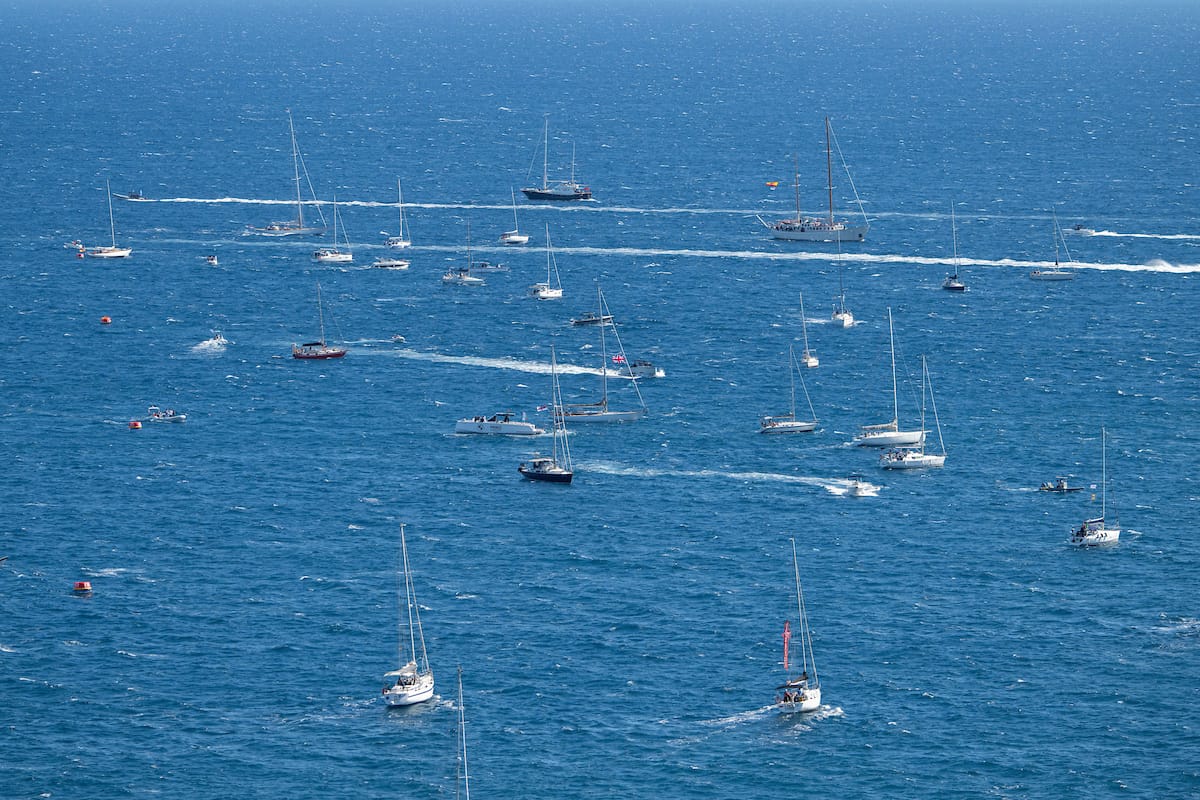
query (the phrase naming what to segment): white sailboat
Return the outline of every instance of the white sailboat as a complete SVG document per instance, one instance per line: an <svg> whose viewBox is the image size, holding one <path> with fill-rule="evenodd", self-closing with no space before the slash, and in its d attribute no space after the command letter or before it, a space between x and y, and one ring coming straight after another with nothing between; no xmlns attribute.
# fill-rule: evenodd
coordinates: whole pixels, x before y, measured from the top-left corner
<svg viewBox="0 0 1200 800"><path fill-rule="evenodd" d="M528 199L535 200L590 200L592 196L590 188L575 181L575 158L574 143L572 147L571 176L569 180L560 180L552 186L548 179L548 113L544 119L543 166L542 182L540 187L528 187L521 190Z"/></svg>
<svg viewBox="0 0 1200 800"><path fill-rule="evenodd" d="M800 360L806 368L815 368L819 366L819 360L815 354L810 348L807 333L806 319L804 310L803 297L801 292L800 297L800 306L803 336L804 342L804 348Z"/></svg>
<svg viewBox="0 0 1200 800"><path fill-rule="evenodd" d="M106 193L108 200L110 223L111 246L99 246L87 249L84 251L87 256L97 258L122 258L127 257L132 253L132 248L120 247L116 244L115 231L115 223L113 213L112 196L110 182L106 180Z"/></svg>
<svg viewBox="0 0 1200 800"><path fill-rule="evenodd" d="M953 205L951 205L954 270L953 274L946 277L942 284L942 288L949 291L961 292L966 291L966 284L960 279L959 270L959 258L957 248L957 241L955 217Z"/></svg>
<svg viewBox="0 0 1200 800"><path fill-rule="evenodd" d="M772 238L795 241L815 241L820 242L863 241L870 225L855 188L856 200L863 218L862 223L853 225L844 220L835 220L833 202L831 157L833 136L830 121L826 116L825 127L827 146L828 215L826 219L803 216L800 211L798 157L795 175L796 217L770 224L759 218L760 222L770 230ZM854 185L843 157L842 162L852 189Z"/></svg>
<svg viewBox="0 0 1200 800"><path fill-rule="evenodd" d="M406 545L404 524L401 524L401 566L407 609L407 651L403 616L400 621L398 643L398 661L402 666L384 675L386 683L382 691L385 702L392 707L413 705L431 699L434 691L434 676L428 661L419 614L419 608L416 603ZM419 655L417 651L418 639L420 644Z"/></svg>
<svg viewBox="0 0 1200 800"><path fill-rule="evenodd" d="M800 673L793 678L789 660L789 648L791 637L790 623L785 622L783 637L783 664L786 676L785 682L777 687L777 691L783 691L782 695L776 697L776 705L781 713L806 713L815 711L821 706L821 689L813 651L811 633L798 568L795 540L791 539L798 615L798 623L800 627Z"/></svg>
<svg viewBox="0 0 1200 800"><path fill-rule="evenodd" d="M467 267L451 267L443 274L442 279L443 284L470 286L481 286L486 282L481 278L471 273L473 268L470 234L470 225L468 220L467 225Z"/></svg>
<svg viewBox="0 0 1200 800"><path fill-rule="evenodd" d="M805 384L797 366L793 348L789 346L788 365L789 376L791 383L791 402L790 411L787 415L767 416L762 417L760 421L760 433L771 434L810 432L816 429L818 423ZM811 420L798 420L796 414L795 376L800 373L801 385L810 410Z"/></svg>
<svg viewBox="0 0 1200 800"><path fill-rule="evenodd" d="M852 327L855 322L854 316L847 308L845 303L844 270L843 259L839 244L838 256L839 298L837 303L834 308L831 319L834 324L846 328Z"/></svg>
<svg viewBox="0 0 1200 800"><path fill-rule="evenodd" d="M523 245L528 243L530 236L520 233L517 218L517 213L515 199L515 191L510 188L510 192L512 195L512 201L514 221L514 229L501 234L500 241L506 245Z"/></svg>
<svg viewBox="0 0 1200 800"><path fill-rule="evenodd" d="M348 240L345 233L344 224L341 225L342 241L342 246L339 246L339 230L340 214L335 197L332 203L333 231L332 246L319 248L313 252L312 256L314 260L320 263L348 263L352 261L353 257Z"/></svg>
<svg viewBox="0 0 1200 800"><path fill-rule="evenodd" d="M536 454L527 462L522 462L517 469L527 480L554 483L571 483L573 478L573 466L567 436L566 422L562 412L562 402L560 386L558 381L555 350L552 346L552 393L550 409L553 422L552 453L550 458Z"/></svg>
<svg viewBox="0 0 1200 800"><path fill-rule="evenodd" d="M292 353L293 358L303 360L321 360L341 358L347 354L347 349L327 344L325 336L323 317L323 306L319 281L317 287L317 301L319 316L320 339L316 341L299 344L293 344Z"/></svg>
<svg viewBox="0 0 1200 800"><path fill-rule="evenodd" d="M1059 259L1059 244L1061 240L1063 249L1066 253L1068 264L1073 262L1063 234L1057 222L1056 214L1054 214L1055 246L1055 263L1053 269L1040 269L1031 271L1029 277L1034 280L1045 281L1067 281L1075 279L1075 271L1060 266Z"/></svg>
<svg viewBox="0 0 1200 800"><path fill-rule="evenodd" d="M1121 531L1119 522L1110 527L1107 520L1106 497L1107 480L1106 459L1106 430L1102 427L1102 471L1101 494L1102 498L1101 516L1085 520L1080 527L1072 531L1070 537L1071 544L1078 546L1099 546L1117 544Z"/></svg>
<svg viewBox="0 0 1200 800"><path fill-rule="evenodd" d="M411 236L406 222L401 184L399 178L397 181L399 222L398 235L394 236L389 236L385 241L385 246L395 249L402 249L411 246Z"/></svg>
<svg viewBox="0 0 1200 800"><path fill-rule="evenodd" d="M937 467L944 467L946 453L935 401L933 397L932 385L925 357L922 355L922 400L921 429L925 428L925 398L927 389L935 420L941 454L926 453L923 441L913 446L894 449L886 452L880 457L880 466L886 469L907 469Z"/></svg>
<svg viewBox="0 0 1200 800"><path fill-rule="evenodd" d="M321 219L321 226L306 225L304 218L304 203L301 196L301 171L312 196L312 202L316 204L316 197L297 143L292 115L289 109L288 116L294 167L294 179L296 198L296 218L290 221L273 222L261 227L247 226L247 233L270 237L284 237L300 235L319 235L324 233L326 229L325 221L319 205L315 206Z"/></svg>
<svg viewBox="0 0 1200 800"><path fill-rule="evenodd" d="M861 446L889 447L919 445L923 444L926 432L923 427L919 430L900 430L898 420L898 401L893 327L891 310L889 306L889 329L891 361L891 370L893 386L893 419L887 423L862 426L858 435L854 437L853 444Z"/></svg>
<svg viewBox="0 0 1200 800"><path fill-rule="evenodd" d="M535 283L529 287L530 296L540 300L562 299L563 291L553 251L547 222L546 229L547 277L545 283Z"/></svg>
<svg viewBox="0 0 1200 800"><path fill-rule="evenodd" d="M574 423L611 422L633 421L646 416L647 410L636 380L630 381L637 395L640 408L618 412L609 408L607 391L608 379L608 362L605 329L611 326L618 345L618 355L613 357L621 364L627 363L623 348L600 288L597 286L599 317L611 320L607 325L599 324L601 348L601 359L602 395L600 400L596 403L563 405L560 415Z"/></svg>

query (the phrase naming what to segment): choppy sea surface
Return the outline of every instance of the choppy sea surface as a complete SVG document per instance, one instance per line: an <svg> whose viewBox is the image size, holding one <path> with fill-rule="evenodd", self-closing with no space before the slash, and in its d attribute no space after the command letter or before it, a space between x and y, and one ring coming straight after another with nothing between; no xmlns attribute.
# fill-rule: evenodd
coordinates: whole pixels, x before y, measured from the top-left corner
<svg viewBox="0 0 1200 800"><path fill-rule="evenodd" d="M1200 797L1200 546L1195 535L1200 385L1197 9L1192 4L852 3L848 5L491 3L207 6L189 11L123 1L98 7L8 5L0 25L4 346L0 346L0 443L6 456L0 548L1 797L447 797L456 790L457 666L462 666L471 785L477 797ZM638 423L571 429L577 477L569 488L523 482L515 467L550 441L453 435L455 419L509 409L544 424L553 346L568 401L598 398L602 357L597 331L568 321L593 307L602 288L628 359L651 359L665 375L638 383L650 414ZM920 421L920 356L927 357L947 459L944 469L893 474L850 440L859 427L892 417L888 310L893 316L901 422ZM438 696L418 709L388 711L380 696L383 673L397 666L399 525L403 524ZM258 239L243 229L291 215L290 108L305 165L326 213L335 194L355 258L348 266L313 263L319 240ZM805 718L775 714L783 622L796 616L790 539L795 538L825 705ZM860 197L872 226L864 244L774 242L759 222L793 214L795 165L805 212L826 211L825 116L836 134L833 198L842 214ZM761 437L757 419L789 407L788 346L803 347L802 294L809 342L822 363L802 376L820 427L809 435ZM524 201L518 188L539 182L546 114L551 177L574 170L595 200L557 205ZM369 268L397 226L396 179L402 180L413 243L408 271ZM1117 547L1072 549L1067 534L1104 502L1124 530ZM114 200L115 235L134 255L115 261L77 258L64 242L109 243L106 185L147 201ZM327 337L350 348L341 362L296 362L289 348L319 333L318 282ZM504 262L479 288L443 286L442 272L465 263ZM548 230L566 297L533 301L526 287L545 277ZM186 424L130 426L151 404L187 413ZM858 323L844 330L828 322L840 285ZM1077 272L1070 283L1030 281L1057 258ZM1052 497L1036 487L1061 474L1085 491ZM609 379L613 406L637 404L631 382ZM954 232L966 294L939 288L954 265ZM513 222L512 190L527 247L498 244ZM875 497L846 496L853 472L879 487Z"/></svg>

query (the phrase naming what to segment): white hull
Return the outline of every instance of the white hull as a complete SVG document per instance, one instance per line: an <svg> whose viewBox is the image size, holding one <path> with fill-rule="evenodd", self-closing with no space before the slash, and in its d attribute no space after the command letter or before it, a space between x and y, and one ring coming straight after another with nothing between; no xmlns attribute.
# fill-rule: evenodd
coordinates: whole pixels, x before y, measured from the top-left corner
<svg viewBox="0 0 1200 800"><path fill-rule="evenodd" d="M913 451L898 451L886 453L880 457L880 466L886 469L910 469L940 467L944 466L946 456L942 455L927 454Z"/></svg>
<svg viewBox="0 0 1200 800"><path fill-rule="evenodd" d="M530 287L530 296L540 300L545 300L562 299L564 291L560 288L555 288L543 283L535 284Z"/></svg>
<svg viewBox="0 0 1200 800"><path fill-rule="evenodd" d="M99 258L121 258L128 257L132 252L131 248L124 248L118 247L104 246L90 249L85 252L88 257Z"/></svg>
<svg viewBox="0 0 1200 800"><path fill-rule="evenodd" d="M391 707L399 707L412 705L426 701L432 698L434 691L434 676L430 671L429 673L415 675L415 682L405 685L395 685L383 688L383 696L386 704Z"/></svg>
<svg viewBox="0 0 1200 800"><path fill-rule="evenodd" d="M809 351L805 349L800 359L801 363L807 368L817 368L819 365L819 359Z"/></svg>
<svg viewBox="0 0 1200 800"><path fill-rule="evenodd" d="M780 434L810 432L814 431L819 423L812 421L799 421L788 418L778 418L766 417L761 420L760 427L760 434Z"/></svg>
<svg viewBox="0 0 1200 800"><path fill-rule="evenodd" d="M500 238L501 242L506 245L523 245L528 243L530 238L528 235L522 234L516 231L512 231L503 233Z"/></svg>
<svg viewBox="0 0 1200 800"><path fill-rule="evenodd" d="M529 422L512 420L507 421L499 420L487 420L481 417L477 418L457 420L455 433L462 434L521 435L525 436L542 434L546 432Z"/></svg>
<svg viewBox="0 0 1200 800"><path fill-rule="evenodd" d="M798 699L789 699L779 698L778 707L781 713L808 713L818 710L821 704L821 689L817 687L792 693L798 695Z"/></svg>
<svg viewBox="0 0 1200 800"><path fill-rule="evenodd" d="M390 248L397 249L403 249L411 246L411 241L400 237L390 237L385 241L385 245Z"/></svg>
<svg viewBox="0 0 1200 800"><path fill-rule="evenodd" d="M831 318L834 324L846 328L853 326L855 320L851 312L845 311L841 311L839 312L834 312Z"/></svg>
<svg viewBox="0 0 1200 800"><path fill-rule="evenodd" d="M1035 270L1029 274L1030 279L1042 281L1066 281L1073 280L1075 276L1073 272L1062 270Z"/></svg>
<svg viewBox="0 0 1200 800"><path fill-rule="evenodd" d="M1077 530L1072 532L1070 541L1073 545L1082 547L1095 546L1104 546L1117 544L1119 540L1120 529L1112 529L1102 528L1090 530L1082 534Z"/></svg>
<svg viewBox="0 0 1200 800"><path fill-rule="evenodd" d="M665 371L654 366L651 362L639 360L629 364L627 370L629 375L635 378L660 378L665 377Z"/></svg>
<svg viewBox="0 0 1200 800"><path fill-rule="evenodd" d="M459 270L445 273L442 278L443 283L447 284L467 286L479 286L484 284L484 280L480 278L467 274L464 270Z"/></svg>
<svg viewBox="0 0 1200 800"><path fill-rule="evenodd" d="M836 222L831 226L828 222L811 220L801 220L798 225L795 221L783 221L770 226L771 235L773 239L792 241L827 242L863 242L868 229L868 225L848 225L843 222Z"/></svg>
<svg viewBox="0 0 1200 800"><path fill-rule="evenodd" d="M313 257L314 260L321 263L347 263L353 261L353 255L348 252L343 252L336 250L319 250L314 252Z"/></svg>
<svg viewBox="0 0 1200 800"><path fill-rule="evenodd" d="M888 431L865 431L854 438L853 443L857 446L880 447L913 446L918 446L924 443L926 431L912 431L886 430Z"/></svg>
<svg viewBox="0 0 1200 800"><path fill-rule="evenodd" d="M382 258L378 258L370 265L374 268L402 270L406 270L410 267L410 262L402 259Z"/></svg>
<svg viewBox="0 0 1200 800"><path fill-rule="evenodd" d="M270 238L279 238L296 236L323 235L326 231L326 227L300 227L282 224L260 228L251 226L247 226L247 233Z"/></svg>

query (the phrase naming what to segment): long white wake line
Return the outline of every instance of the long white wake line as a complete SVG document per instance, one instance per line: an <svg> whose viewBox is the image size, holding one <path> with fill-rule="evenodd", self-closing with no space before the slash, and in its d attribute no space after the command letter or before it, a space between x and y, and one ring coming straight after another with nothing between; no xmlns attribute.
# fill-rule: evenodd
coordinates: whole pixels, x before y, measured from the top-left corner
<svg viewBox="0 0 1200 800"><path fill-rule="evenodd" d="M533 361L524 361L513 358L493 358L473 356L459 356L434 352L412 350L406 347L393 350L363 350L363 354L380 355L438 363L444 363L519 371L528 373L550 375L552 371L551 364ZM602 369L577 366L558 362L557 371L561 374L572 374L602 376ZM633 380L630 376L619 373L614 368L607 373L609 378L626 379Z"/></svg>
<svg viewBox="0 0 1200 800"><path fill-rule="evenodd" d="M766 482L789 483L816 487L838 496L846 494L852 482L848 479L790 475L778 473L754 472L739 472L708 469L700 470L677 470L637 467L629 467L603 462L581 462L578 466L590 471L614 475L628 475L642 477L674 477L720 479L748 482Z"/></svg>

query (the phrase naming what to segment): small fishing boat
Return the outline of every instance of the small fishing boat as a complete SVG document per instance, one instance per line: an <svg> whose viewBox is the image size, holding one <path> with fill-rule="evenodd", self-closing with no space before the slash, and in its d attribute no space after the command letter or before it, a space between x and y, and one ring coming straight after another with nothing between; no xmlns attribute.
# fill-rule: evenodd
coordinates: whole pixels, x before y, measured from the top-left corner
<svg viewBox="0 0 1200 800"><path fill-rule="evenodd" d="M1064 494L1081 491L1083 487L1074 486L1070 486L1067 477L1059 476L1052 482L1044 482L1039 486L1039 491Z"/></svg>
<svg viewBox="0 0 1200 800"><path fill-rule="evenodd" d="M172 409L162 409L155 405L148 407L148 421L162 423L182 423L186 421L186 414L177 412Z"/></svg>

